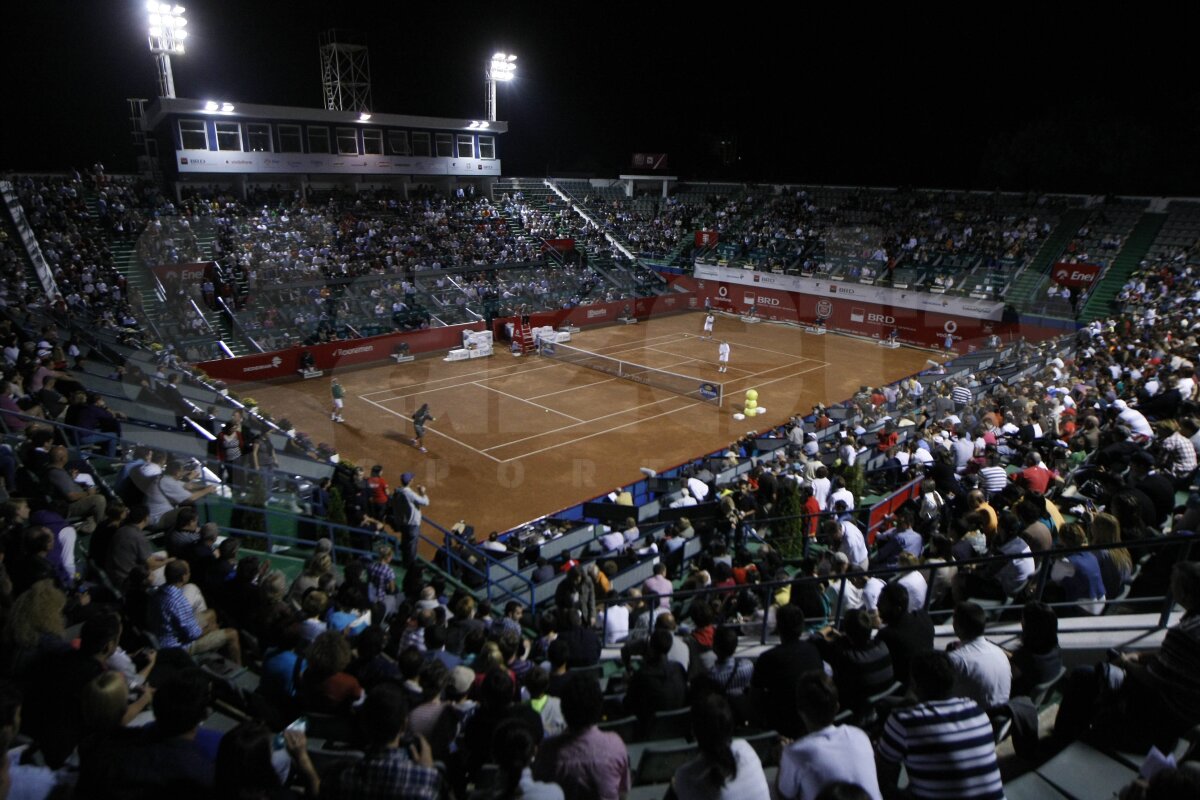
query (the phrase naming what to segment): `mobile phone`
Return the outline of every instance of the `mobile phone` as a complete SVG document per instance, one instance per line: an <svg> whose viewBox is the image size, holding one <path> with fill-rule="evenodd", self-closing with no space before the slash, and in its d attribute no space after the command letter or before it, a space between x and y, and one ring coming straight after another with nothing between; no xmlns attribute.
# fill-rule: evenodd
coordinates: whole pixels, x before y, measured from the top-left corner
<svg viewBox="0 0 1200 800"><path fill-rule="evenodd" d="M302 733L306 733L307 722L305 717L301 716L295 720L285 728L285 731L296 731Z"/></svg>

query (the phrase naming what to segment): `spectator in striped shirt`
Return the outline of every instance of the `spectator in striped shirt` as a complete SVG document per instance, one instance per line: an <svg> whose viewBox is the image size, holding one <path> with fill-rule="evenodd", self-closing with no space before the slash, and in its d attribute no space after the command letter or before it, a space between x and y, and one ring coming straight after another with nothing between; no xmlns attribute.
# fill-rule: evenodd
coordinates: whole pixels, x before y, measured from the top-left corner
<svg viewBox="0 0 1200 800"><path fill-rule="evenodd" d="M876 750L880 789L889 796L897 792L901 764L909 776L909 796L916 798L982 798L986 800L1003 800L1005 795L997 762L992 724L984 711L973 700L953 696L955 672L947 653L930 652L914 656L911 666L911 678L919 703L896 711L889 718Z"/></svg>
<svg viewBox="0 0 1200 800"><path fill-rule="evenodd" d="M986 449L987 466L982 467L978 472L984 488L989 497L1003 491L1008 482L1007 472L1001 463L999 454L994 446L989 445Z"/></svg>
<svg viewBox="0 0 1200 800"><path fill-rule="evenodd" d="M962 384L955 383L951 391L951 399L953 400L956 412L961 411L973 399L972 394L969 388Z"/></svg>
<svg viewBox="0 0 1200 800"><path fill-rule="evenodd" d="M237 631L231 628L223 629L218 627L215 612L207 610L199 618L184 593L183 588L190 580L190 569L186 561L176 560L168 563L164 571L165 585L155 594L150 627L159 639L159 649L181 648L193 656L222 649L228 658L236 664L241 664L240 638Z"/></svg>
<svg viewBox="0 0 1200 800"><path fill-rule="evenodd" d="M727 696L736 697L744 694L750 683L753 673L753 662L746 659L739 659L735 657L738 641L737 627L726 627L716 628L713 639L713 651L717 659L707 674L716 687Z"/></svg>

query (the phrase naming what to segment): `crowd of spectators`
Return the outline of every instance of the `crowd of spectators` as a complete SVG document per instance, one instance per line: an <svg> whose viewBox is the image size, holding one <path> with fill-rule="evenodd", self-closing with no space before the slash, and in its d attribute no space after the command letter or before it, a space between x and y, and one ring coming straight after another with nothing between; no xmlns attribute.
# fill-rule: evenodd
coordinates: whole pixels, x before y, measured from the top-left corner
<svg viewBox="0 0 1200 800"><path fill-rule="evenodd" d="M681 765L673 778L677 796L768 797L767 760L780 797L814 797L840 783L856 784L869 798L895 793L902 764L914 797L1004 795L992 731L1063 667L1057 640L1059 616L1100 614L1140 597L1171 595L1185 608L1158 653L1120 654L1103 668L1073 671L1054 734L1062 742L1085 736L1162 747L1200 721L1200 574L1183 546L1154 542L1169 533L1193 530L1200 507L1177 508L1176 492L1194 489L1199 436L1196 369L1198 327L1188 298L1197 287L1186 263L1156 264L1131 281L1122 317L1085 327L1061 356L1023 345L1004 362L1030 371L1011 383L988 371L931 384L865 387L842 405L851 420L823 442L818 435L846 416L821 408L785 427L786 447L759 454L753 436L730 444L727 462L763 456L745 476L723 486L694 466L680 505L713 497L721 504L716 522L643 533L634 520L581 558L546 561L543 580L565 571L552 609L533 618L518 601L498 610L411 557L413 500L363 475L354 476L348 514L380 543L370 560L340 558L335 570L328 542L319 542L301 574L292 582L192 511L212 490L188 482L189 465L144 453L120 468L128 479L111 495L91 461L56 440L52 429L18 416L71 414L70 341L4 324L6 383L0 418L20 440L0 460L8 502L0 508L0 742L22 748L0 767L17 789L115 797L173 792L273 796L289 783L314 796L462 796L491 779L498 796L616 797L630 789L628 742L599 724L633 716L629 736L647 738L672 711L690 708L696 758ZM886 488L919 477L922 491L877 532L859 523L852 465L873 462L870 479ZM1021 641L1007 653L987 638L988 609L1005 602L1023 610ZM653 577L622 594L610 588L620 565L657 561ZM950 615L956 643L934 653L933 615ZM205 719L214 703L239 721L224 734ZM772 645L755 657L738 649L766 629ZM776 731L770 753L749 745L748 731ZM226 678L246 666L258 680L252 692ZM596 673L606 647L621 649L602 683ZM486 560L509 552L498 536L479 548ZM75 421L107 419L100 409L75 408ZM685 566L680 551L694 537L702 552ZM107 454L120 428L96 431ZM1101 543L1115 547L1056 554L1055 549ZM798 536L780 513L800 508ZM855 575L865 569L895 568L894 574Z"/></svg>

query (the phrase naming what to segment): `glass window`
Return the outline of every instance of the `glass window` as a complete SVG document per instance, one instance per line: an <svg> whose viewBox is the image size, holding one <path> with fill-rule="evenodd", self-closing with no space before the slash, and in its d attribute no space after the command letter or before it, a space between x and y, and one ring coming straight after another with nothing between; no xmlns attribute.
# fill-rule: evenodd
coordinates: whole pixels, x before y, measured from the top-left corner
<svg viewBox="0 0 1200 800"><path fill-rule="evenodd" d="M301 129L300 125L287 125L281 124L277 126L279 141L279 152L288 153L298 153L303 152Z"/></svg>
<svg viewBox="0 0 1200 800"><path fill-rule="evenodd" d="M240 126L238 123L222 122L216 122L216 129L218 150L225 151L241 151L242 147Z"/></svg>
<svg viewBox="0 0 1200 800"><path fill-rule="evenodd" d="M474 139L471 135L465 134L460 134L457 136L458 154L458 158L474 158Z"/></svg>
<svg viewBox="0 0 1200 800"><path fill-rule="evenodd" d="M410 155L408 140L408 135L406 131L392 130L388 130L388 141L391 154L405 156Z"/></svg>
<svg viewBox="0 0 1200 800"><path fill-rule="evenodd" d="M381 130L373 129L364 129L362 133L363 135L363 150L364 154L382 155L383 151L383 135Z"/></svg>
<svg viewBox="0 0 1200 800"><path fill-rule="evenodd" d="M495 159L495 139L491 136L480 136L478 146L480 159Z"/></svg>
<svg viewBox="0 0 1200 800"><path fill-rule="evenodd" d="M430 156L430 134L427 132L414 132L412 135L412 147L413 155L426 157Z"/></svg>
<svg viewBox="0 0 1200 800"><path fill-rule="evenodd" d="M262 152L268 152L272 151L271 142L270 126L266 124L256 123L248 123L246 126L247 142L249 151Z"/></svg>
<svg viewBox="0 0 1200 800"><path fill-rule="evenodd" d="M357 131L353 128L337 128L337 135L338 153L344 155L356 155L359 153L358 146Z"/></svg>
<svg viewBox="0 0 1200 800"><path fill-rule="evenodd" d="M209 150L206 122L202 120L179 120L179 126L182 149L193 150Z"/></svg>
<svg viewBox="0 0 1200 800"><path fill-rule="evenodd" d="M309 153L330 153L330 141L328 128L313 126L308 127Z"/></svg>
<svg viewBox="0 0 1200 800"><path fill-rule="evenodd" d="M447 133L438 133L435 135L436 149L436 155L440 158L453 158L453 138L451 134Z"/></svg>

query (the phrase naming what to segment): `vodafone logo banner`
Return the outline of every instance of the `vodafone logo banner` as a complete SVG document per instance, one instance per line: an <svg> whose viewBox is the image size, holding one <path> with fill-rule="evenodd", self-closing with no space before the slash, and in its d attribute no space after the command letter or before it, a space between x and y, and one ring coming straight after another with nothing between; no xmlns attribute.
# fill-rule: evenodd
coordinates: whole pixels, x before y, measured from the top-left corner
<svg viewBox="0 0 1200 800"><path fill-rule="evenodd" d="M734 285L747 286L763 291L767 288L797 294L851 300L857 304L870 303L890 308L933 311L951 316L979 319L1001 320L1004 305L1000 302L847 282L755 271L697 262L694 269L694 277L698 280L719 281Z"/></svg>

